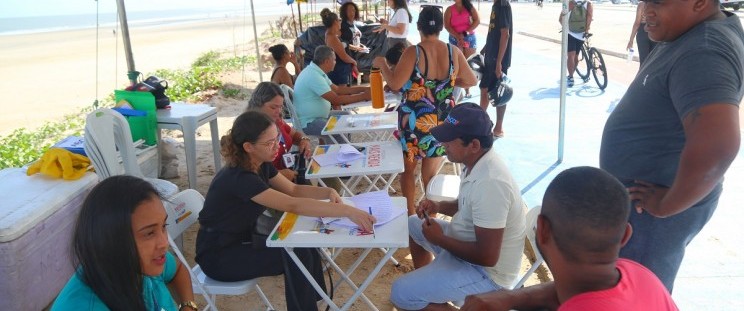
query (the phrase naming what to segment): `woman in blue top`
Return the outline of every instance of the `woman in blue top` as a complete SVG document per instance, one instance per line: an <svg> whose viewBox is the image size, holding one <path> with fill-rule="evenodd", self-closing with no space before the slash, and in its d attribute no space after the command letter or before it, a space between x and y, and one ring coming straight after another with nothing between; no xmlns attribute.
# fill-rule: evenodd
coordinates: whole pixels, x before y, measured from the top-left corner
<svg viewBox="0 0 744 311"><path fill-rule="evenodd" d="M158 311L165 310L196 311L189 272L169 253L166 226L167 215L158 193L149 182L133 176L120 175L109 177L94 187L83 203L73 236L72 251L78 267L53 304L52 311L65 310L139 310ZM172 297L166 285L172 288L177 297Z"/></svg>

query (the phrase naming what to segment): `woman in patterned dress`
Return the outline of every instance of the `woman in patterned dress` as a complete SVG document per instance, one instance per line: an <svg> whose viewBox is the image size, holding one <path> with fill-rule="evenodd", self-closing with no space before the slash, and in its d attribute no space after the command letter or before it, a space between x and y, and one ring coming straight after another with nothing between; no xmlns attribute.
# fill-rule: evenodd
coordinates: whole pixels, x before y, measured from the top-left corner
<svg viewBox="0 0 744 311"><path fill-rule="evenodd" d="M439 34L443 28L443 15L439 7L426 7L421 10L417 25L422 40L418 45L407 47L393 71L383 56L376 58L374 62L376 67L380 67L384 78L391 89L404 91L402 103L398 109L399 119L399 129L398 136L403 148L405 169L401 177L401 187L408 204L408 214L413 215L415 204L415 170L420 158L422 162L422 180L425 187L441 165L442 158L445 154L443 146L429 133L430 129L443 121L455 104L452 92L455 86L466 88L477 84L477 79L469 68L461 51L439 40Z"/></svg>

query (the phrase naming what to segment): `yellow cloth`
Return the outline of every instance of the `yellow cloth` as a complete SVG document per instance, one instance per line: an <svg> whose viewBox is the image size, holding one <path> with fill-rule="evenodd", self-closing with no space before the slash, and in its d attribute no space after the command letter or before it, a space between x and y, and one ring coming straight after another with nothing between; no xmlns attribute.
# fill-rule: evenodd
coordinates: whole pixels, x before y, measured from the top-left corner
<svg viewBox="0 0 744 311"><path fill-rule="evenodd" d="M65 149L59 148L49 148L44 154L41 159L30 166L27 171L28 176L38 173L40 173L57 178L62 178L66 180L76 180L82 177L88 169L90 165L90 160L85 156L73 153Z"/></svg>

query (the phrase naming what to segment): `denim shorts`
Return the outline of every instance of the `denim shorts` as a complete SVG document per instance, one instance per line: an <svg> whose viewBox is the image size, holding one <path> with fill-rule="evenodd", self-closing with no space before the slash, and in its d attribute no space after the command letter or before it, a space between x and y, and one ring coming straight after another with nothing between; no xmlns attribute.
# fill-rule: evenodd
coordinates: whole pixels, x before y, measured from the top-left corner
<svg viewBox="0 0 744 311"><path fill-rule="evenodd" d="M475 34L468 34L468 35L464 37L464 41L468 43L468 48L472 49L476 49L477 47L476 37ZM456 38L451 35L449 35L449 43L452 45L457 46L458 42Z"/></svg>
<svg viewBox="0 0 744 311"><path fill-rule="evenodd" d="M392 285L390 300L396 307L407 310L419 310L431 303L441 303L452 302L460 306L467 296L501 289L501 287L491 280L490 276L484 267L470 263L455 256L443 249L428 242L423 235L421 228L423 221L413 214L409 219L409 234L412 240L437 256L430 264L399 277ZM431 218L442 226L443 230L447 234L450 223L439 219Z"/></svg>

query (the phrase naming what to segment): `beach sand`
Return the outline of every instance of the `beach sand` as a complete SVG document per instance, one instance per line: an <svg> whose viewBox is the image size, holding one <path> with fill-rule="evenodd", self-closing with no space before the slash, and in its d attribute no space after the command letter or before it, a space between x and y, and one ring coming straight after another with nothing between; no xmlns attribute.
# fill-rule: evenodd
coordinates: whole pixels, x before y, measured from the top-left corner
<svg viewBox="0 0 744 311"><path fill-rule="evenodd" d="M99 29L98 37L95 29L64 31L48 33L0 36L0 44L3 48L3 56L0 60L0 74L13 83L0 83L0 88L6 96L3 114L0 114L0 135L4 135L19 127L36 128L44 122L62 120L62 115L77 113L84 107L92 105L96 98L101 99L111 95L114 89L121 89L129 83L126 79L127 66L122 43L118 42L112 28ZM254 55L253 37L250 19L240 17L158 27L141 27L129 29L136 69L146 75L158 69L187 69L197 57L207 51L218 50L230 56ZM381 310L394 310L388 299L392 281L412 268L408 249L401 249L394 256L402 265L386 264L365 294ZM197 131L197 184L194 188L205 195L215 173L208 125ZM218 95L205 102L218 108L219 131L221 135L229 129L233 121L245 108L247 99L226 98ZM253 293L243 296L217 296L217 306L224 310L264 310L257 295ZM223 77L223 81L248 95L260 80L256 67L252 66L241 72L234 72ZM283 276L261 278L259 284L277 310L286 310ZM373 251L352 276L354 282L361 282L382 256L381 252ZM182 147L178 151L179 177L170 180L183 189L188 189L185 159ZM196 225L184 234L184 254L193 266ZM342 268L347 267L359 256L361 250L349 249L343 252L338 260ZM344 302L353 293L348 285L343 285L334 294L336 303ZM257 17L259 36L277 16ZM182 144L182 133L166 131L164 135L172 137ZM357 301L350 310L368 310L363 302ZM261 42L261 51L267 57L267 46L277 42ZM279 40L291 47L292 39ZM264 79L268 79L271 71L264 71ZM199 296L196 300L204 307L204 300ZM395 182L394 186L400 194L399 182ZM523 266L528 267L525 258ZM452 169L446 166L444 171Z"/></svg>
<svg viewBox="0 0 744 311"><path fill-rule="evenodd" d="M0 60L0 74L7 82L0 84L0 94L4 94L3 103L3 112L0 116L0 135L5 135L18 127L36 128L45 121L61 120L63 115L77 113L84 107L92 105L96 99L106 98L116 89L122 89L128 85L127 75L127 64L123 44L112 28L102 28L96 36L96 29L89 29L18 35L0 35L0 45L3 51ZM211 50L222 50L231 56L255 55L255 46L243 44L254 39L250 18L228 17L222 19L162 26L132 27L130 33L135 68L146 76L158 69L188 69L193 61L200 55ZM275 20L276 16L256 17L259 35L268 27L268 21Z"/></svg>

